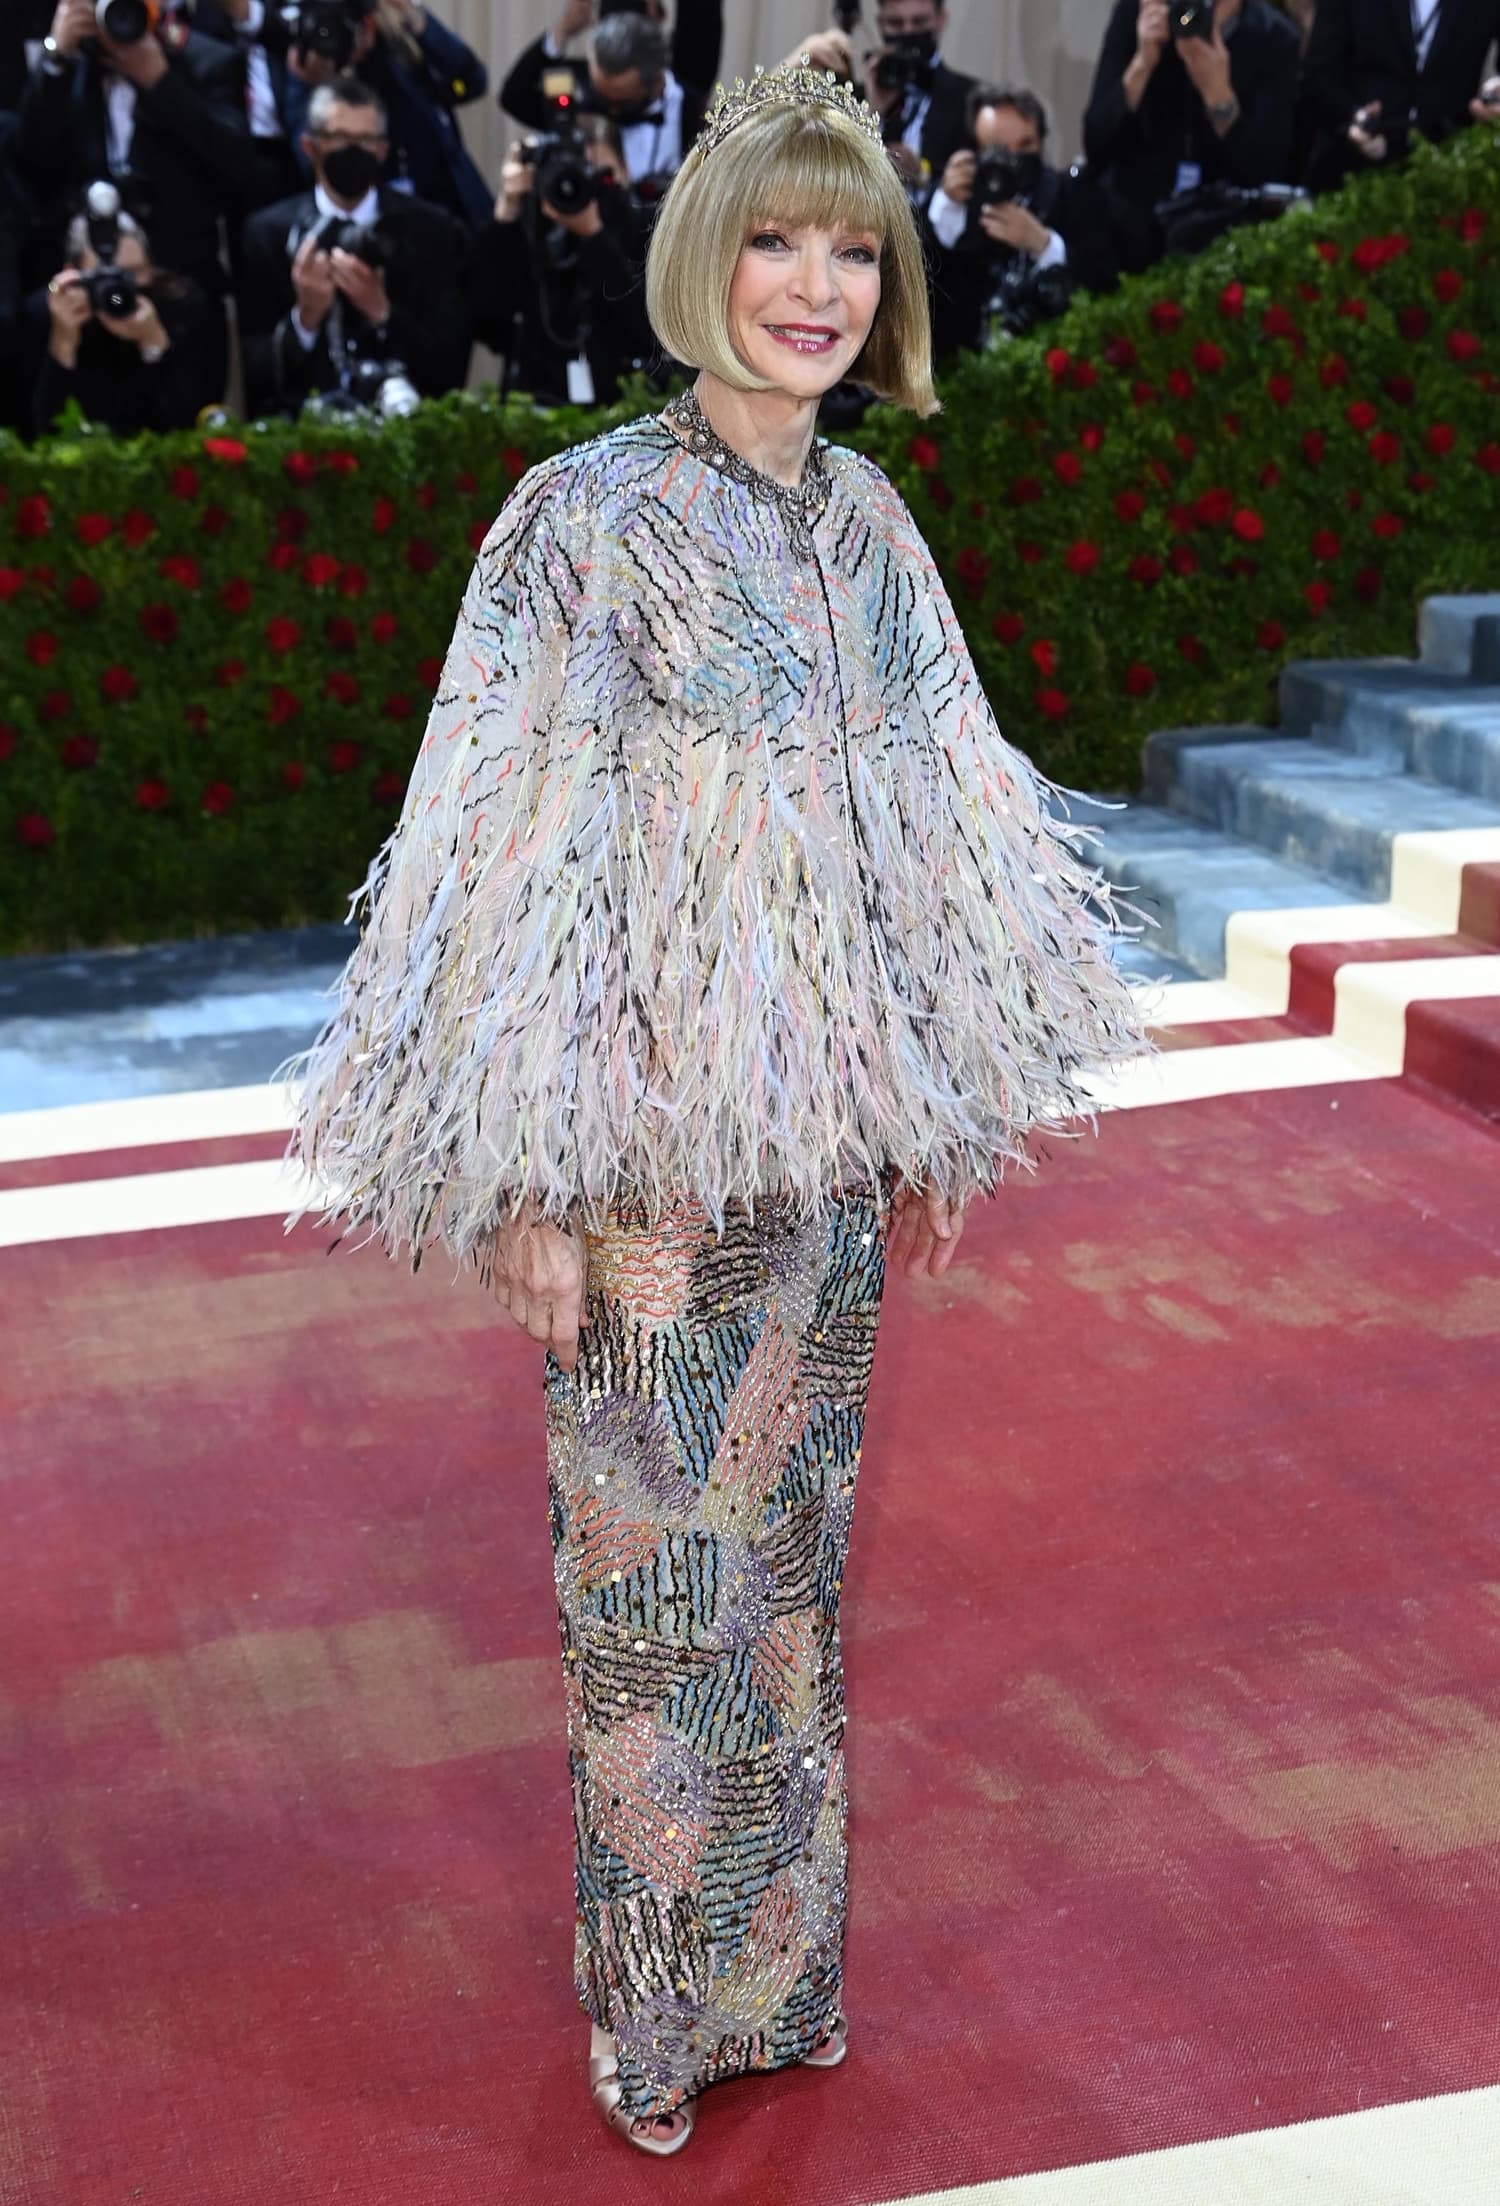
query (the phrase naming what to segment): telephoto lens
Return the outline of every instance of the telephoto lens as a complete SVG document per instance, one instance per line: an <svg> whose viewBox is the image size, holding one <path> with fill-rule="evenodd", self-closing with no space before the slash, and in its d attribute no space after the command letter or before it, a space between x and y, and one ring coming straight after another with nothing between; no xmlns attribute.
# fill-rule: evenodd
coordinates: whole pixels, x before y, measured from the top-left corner
<svg viewBox="0 0 1500 2206"><path fill-rule="evenodd" d="M116 44L127 45L140 42L148 34L153 22L153 11L146 0L96 0L95 18L98 29Z"/></svg>

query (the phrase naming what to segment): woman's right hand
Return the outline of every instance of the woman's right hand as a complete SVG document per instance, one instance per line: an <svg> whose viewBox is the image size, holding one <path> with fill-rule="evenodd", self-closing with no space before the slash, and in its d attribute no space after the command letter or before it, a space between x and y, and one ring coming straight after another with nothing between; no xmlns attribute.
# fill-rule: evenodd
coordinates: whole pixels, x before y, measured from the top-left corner
<svg viewBox="0 0 1500 2206"><path fill-rule="evenodd" d="M493 1234L493 1291L497 1301L529 1336L551 1349L562 1369L570 1374L577 1366L580 1328L586 1326L587 1256L584 1240L569 1227L538 1222L529 1210L513 1221L500 1222Z"/></svg>
<svg viewBox="0 0 1500 2206"><path fill-rule="evenodd" d="M894 1271L903 1261L908 1277L923 1273L939 1278L952 1262L964 1227L964 1206L953 1203L929 1182L914 1184L899 1174L893 1188L885 1261L888 1270Z"/></svg>

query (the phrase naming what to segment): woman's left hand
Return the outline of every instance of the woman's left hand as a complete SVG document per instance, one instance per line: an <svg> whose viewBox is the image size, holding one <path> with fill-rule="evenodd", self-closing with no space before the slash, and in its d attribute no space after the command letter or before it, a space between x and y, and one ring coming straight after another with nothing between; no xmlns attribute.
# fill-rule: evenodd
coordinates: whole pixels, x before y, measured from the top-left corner
<svg viewBox="0 0 1500 2206"><path fill-rule="evenodd" d="M952 1261L964 1226L963 1207L954 1204L928 1182L916 1187L898 1175L891 1198L891 1225L885 1253L888 1270L903 1260L908 1277L924 1272L931 1277L940 1277Z"/></svg>

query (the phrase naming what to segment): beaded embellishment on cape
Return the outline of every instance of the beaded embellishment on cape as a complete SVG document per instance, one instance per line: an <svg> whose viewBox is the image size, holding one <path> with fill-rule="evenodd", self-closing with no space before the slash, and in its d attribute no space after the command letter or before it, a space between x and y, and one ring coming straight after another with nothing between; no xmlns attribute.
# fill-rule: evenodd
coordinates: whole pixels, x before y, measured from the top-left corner
<svg viewBox="0 0 1500 2206"><path fill-rule="evenodd" d="M760 471L720 437L709 422L691 386L662 408L660 418L680 432L690 451L774 503L780 511L798 557L812 555L812 528L826 507L831 491L831 476L826 456L826 442L815 438L806 458L803 484L793 488Z"/></svg>

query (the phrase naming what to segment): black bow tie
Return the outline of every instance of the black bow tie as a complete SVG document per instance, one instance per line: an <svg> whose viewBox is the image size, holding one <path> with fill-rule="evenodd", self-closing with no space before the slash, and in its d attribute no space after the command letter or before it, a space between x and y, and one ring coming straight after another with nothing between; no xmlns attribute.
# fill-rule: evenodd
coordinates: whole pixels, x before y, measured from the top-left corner
<svg viewBox="0 0 1500 2206"><path fill-rule="evenodd" d="M659 107L638 115L633 115L626 120L622 120L618 126L622 129L627 129L638 124L662 125L665 120L665 110Z"/></svg>

